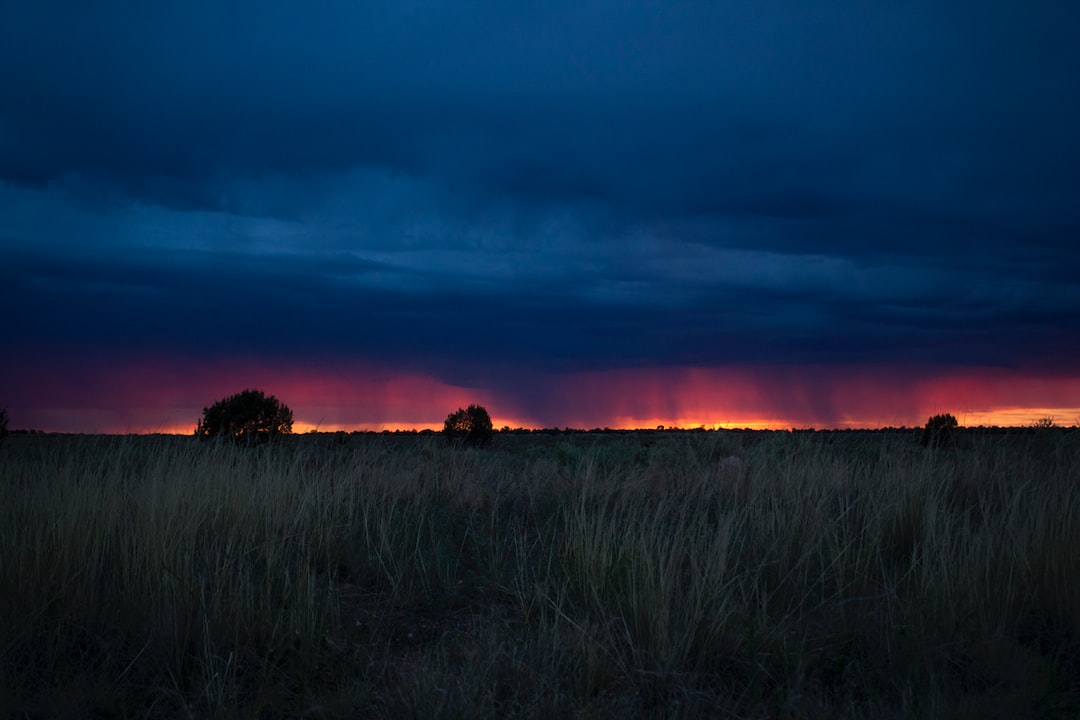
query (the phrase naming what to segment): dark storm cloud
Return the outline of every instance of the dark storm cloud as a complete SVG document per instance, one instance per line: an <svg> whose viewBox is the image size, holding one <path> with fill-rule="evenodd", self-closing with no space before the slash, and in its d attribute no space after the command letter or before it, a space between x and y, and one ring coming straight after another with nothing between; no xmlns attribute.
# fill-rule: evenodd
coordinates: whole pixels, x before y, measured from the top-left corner
<svg viewBox="0 0 1080 720"><path fill-rule="evenodd" d="M370 164L476 186L477 192L507 191L560 198L584 195L645 210L815 217L870 207L902 214L969 213L976 198L956 197L975 182L1009 200L1016 179L1062 195L1038 200L1049 205L1069 200L1076 188L1075 83L1076 52L1063 11L951 11L860 2L813 8L802 2L618 5L595 3L425 6L261 3L248 8L195 3L74 9L37 2L6 11L3 65L18 69L6 92L2 173L15 180L42 183L71 172L97 174L155 199L213 203L212 185L237 172L312 172Z"/></svg>
<svg viewBox="0 0 1080 720"><path fill-rule="evenodd" d="M766 2L397 4L118 4L6 3L0 11L0 66L8 70L0 104L0 276L15 308L9 331L13 345L85 344L358 356L465 380L506 365L557 371L644 366L821 362L923 362L1066 365L1075 358L1080 179L1080 50L1071 37L1080 13L1065 4L1033 9L969 3ZM490 368L467 361L479 347Z"/></svg>

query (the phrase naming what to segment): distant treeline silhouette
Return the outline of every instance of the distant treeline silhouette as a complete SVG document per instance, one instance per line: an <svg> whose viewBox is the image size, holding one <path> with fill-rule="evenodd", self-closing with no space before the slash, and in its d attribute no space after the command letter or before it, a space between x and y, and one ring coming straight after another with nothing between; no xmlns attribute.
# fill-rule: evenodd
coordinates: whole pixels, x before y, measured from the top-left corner
<svg viewBox="0 0 1080 720"><path fill-rule="evenodd" d="M291 410L274 396L266 396L261 390L247 389L223 399L204 409L202 418L195 429L195 435L204 439L225 438L248 444L262 443L278 435L291 434L293 424L293 415Z"/></svg>
<svg viewBox="0 0 1080 720"><path fill-rule="evenodd" d="M493 433L492 421L487 410L481 406L473 404L464 409L459 409L448 416L444 422L443 433L448 443L456 441L466 445L481 447L488 445L491 441Z"/></svg>
<svg viewBox="0 0 1080 720"><path fill-rule="evenodd" d="M291 409L272 395L268 396L259 389L246 389L238 393L226 397L203 410L203 415L195 429L195 436L206 439L223 438L247 444L260 444L279 436L292 434L293 414ZM490 444L493 433L493 425L487 409L480 405L472 404L466 408L450 413L444 422L443 433L448 442L456 442L468 446L483 447Z"/></svg>
<svg viewBox="0 0 1080 720"><path fill-rule="evenodd" d="M747 427L707 428L703 426L682 428L660 425L655 428L625 428L595 427L590 429L567 427L528 428L504 426L496 431L486 408L473 404L448 414L441 431L448 442L469 446L483 447L490 444L495 434L507 435L640 434L674 434L711 432L772 434L777 433L822 434L871 433L908 433L928 448L955 447L960 438L971 434L1040 433L1070 431L1080 426L1080 420L1073 426L1058 425L1052 417L1042 417L1025 426L961 426L954 415L947 413L931 416L922 427L890 426L875 428L822 428L756 429ZM290 408L273 396L256 389L247 389L224 398L204 409L193 434L203 439L223 438L248 444L259 444L277 436L293 434L293 414ZM0 443L9 435L46 434L80 434L27 429L9 430L9 415L6 406L0 410ZM364 434L408 434L431 435L439 431L428 429L334 431L333 435Z"/></svg>

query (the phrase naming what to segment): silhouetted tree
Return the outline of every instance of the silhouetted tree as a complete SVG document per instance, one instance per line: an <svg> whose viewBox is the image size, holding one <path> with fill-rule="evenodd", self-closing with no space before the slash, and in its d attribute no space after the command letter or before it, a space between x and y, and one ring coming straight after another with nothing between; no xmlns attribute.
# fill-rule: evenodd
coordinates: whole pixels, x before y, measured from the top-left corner
<svg viewBox="0 0 1080 720"><path fill-rule="evenodd" d="M249 389L227 397L208 408L204 408L203 417L196 427L195 435L202 438L224 437L249 444L269 440L274 436L292 433L293 416L292 411L273 396L267 396L260 390Z"/></svg>
<svg viewBox="0 0 1080 720"><path fill-rule="evenodd" d="M7 409L5 408L0 409L0 442L3 442L8 433L8 422Z"/></svg>
<svg viewBox="0 0 1080 720"><path fill-rule="evenodd" d="M933 447L950 446L955 444L958 425L957 419L950 414L940 414L929 418L923 430L921 441L924 446Z"/></svg>
<svg viewBox="0 0 1080 720"><path fill-rule="evenodd" d="M448 416L444 424L443 433L449 443L459 438L463 444L481 447L490 443L493 432L493 426L490 416L484 407L474 404L465 409L459 409Z"/></svg>

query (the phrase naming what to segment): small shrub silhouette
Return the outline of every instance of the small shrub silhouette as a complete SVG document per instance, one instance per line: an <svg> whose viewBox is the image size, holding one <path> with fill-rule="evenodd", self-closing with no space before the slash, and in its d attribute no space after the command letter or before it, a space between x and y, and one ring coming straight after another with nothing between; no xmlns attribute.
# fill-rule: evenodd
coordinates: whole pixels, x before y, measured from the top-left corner
<svg viewBox="0 0 1080 720"><path fill-rule="evenodd" d="M203 417L196 427L195 435L205 439L220 437L248 444L253 444L266 441L277 435L292 433L293 416L292 411L273 396L266 396L261 390L249 389L227 397L202 411Z"/></svg>
<svg viewBox="0 0 1080 720"><path fill-rule="evenodd" d="M958 421L953 415L945 413L933 416L929 419L924 427L921 439L922 445L929 447L955 446L958 426Z"/></svg>
<svg viewBox="0 0 1080 720"><path fill-rule="evenodd" d="M487 410L481 406L473 404L466 409L460 409L449 415L444 423L443 433L448 443L458 440L465 445L481 447L488 445L491 441L493 432L493 425Z"/></svg>

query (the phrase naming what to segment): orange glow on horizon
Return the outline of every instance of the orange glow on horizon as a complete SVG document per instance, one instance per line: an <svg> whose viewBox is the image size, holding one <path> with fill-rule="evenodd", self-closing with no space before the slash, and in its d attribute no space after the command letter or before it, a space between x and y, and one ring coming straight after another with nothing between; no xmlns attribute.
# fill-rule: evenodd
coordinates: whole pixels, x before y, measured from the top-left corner
<svg viewBox="0 0 1080 720"><path fill-rule="evenodd" d="M749 419L719 422L714 420L702 418L645 418L626 417L616 419L615 423L611 425L609 429L620 430L652 430L661 428L675 430L690 430L694 429L717 430L777 430L793 428L791 424L776 420L760 419Z"/></svg>
<svg viewBox="0 0 1080 720"><path fill-rule="evenodd" d="M931 415L909 423L886 424L849 420L829 426L812 423L796 423L775 419L750 418L719 422L701 418L647 418L621 417L610 423L597 424L573 423L542 426L525 422L493 421L495 430L510 429L540 430L555 428L571 428L581 430L607 429L620 431L665 429L670 430L790 430L808 429L871 430L889 427L921 427ZM956 416L961 427L1029 427L1046 418L1052 419L1055 425L1062 427L1080 427L1080 407L1054 408L1011 407L970 412ZM442 431L442 423L424 423L392 422L369 424L318 424L297 420L293 426L293 434L347 432L418 432L426 430L437 432ZM193 435L196 423L178 423L169 425L101 429L92 432L107 434L148 434ZM67 432L46 429L51 432Z"/></svg>
<svg viewBox="0 0 1080 720"><path fill-rule="evenodd" d="M643 368L558 374L524 372L518 381L498 387L460 387L430 376L369 367L274 367L240 359L192 368L173 358L111 366L83 375L44 372L26 382L25 400L8 406L10 427L50 432L192 434L205 406L245 388L256 387L280 399L294 411L294 433L323 432L440 430L447 414L475 402L491 411L494 428L645 429L864 429L923 426L930 416L950 412L962 426L1026 427L1048 417L1058 426L1080 426L1080 376L1046 376L999 368L921 368L790 366L719 368Z"/></svg>
<svg viewBox="0 0 1080 720"><path fill-rule="evenodd" d="M907 423L886 424L848 419L834 425L823 425L812 423L795 423L784 420L746 417L738 420L718 421L700 417L665 418L619 417L610 423L598 424L576 423L545 426L493 417L494 430L498 431L504 428L534 430L567 427L580 430L655 430L661 428L669 430L790 430L808 429L871 430L889 427L922 427L930 415L920 420ZM1045 418L1051 418L1057 426L1066 427L1080 426L1080 407L1008 407L970 411L956 415L961 427L1028 427ZM442 431L442 423L420 423L398 422L347 424L318 424L300 420L293 423L293 434L347 432L418 432L427 430L438 432ZM191 435L194 431L194 423L129 431L136 434L159 433L164 434Z"/></svg>

